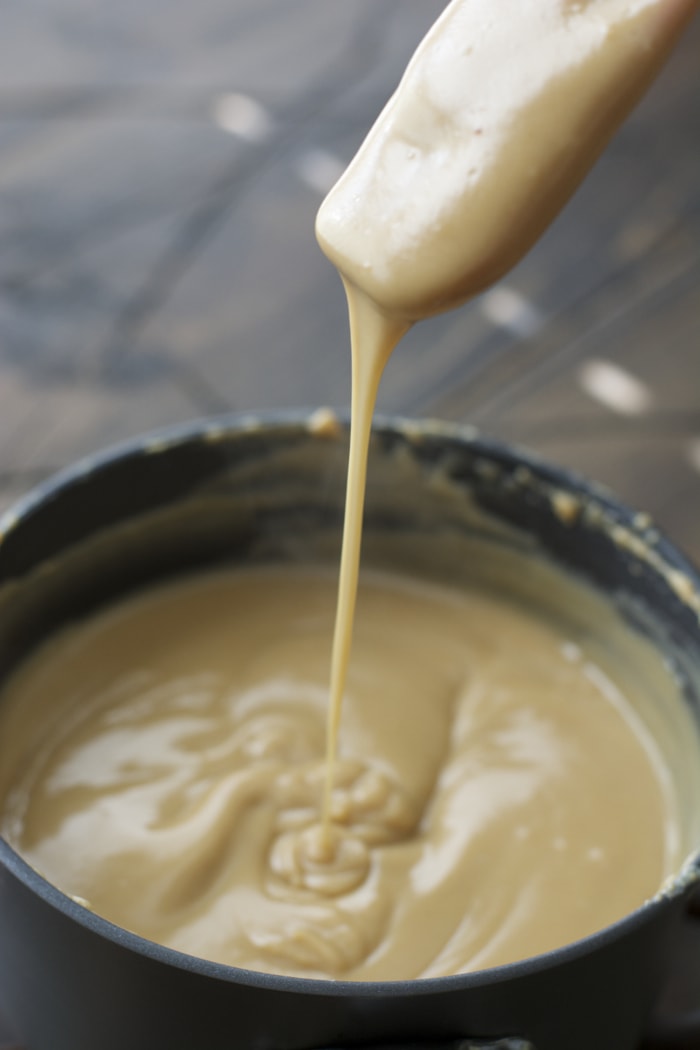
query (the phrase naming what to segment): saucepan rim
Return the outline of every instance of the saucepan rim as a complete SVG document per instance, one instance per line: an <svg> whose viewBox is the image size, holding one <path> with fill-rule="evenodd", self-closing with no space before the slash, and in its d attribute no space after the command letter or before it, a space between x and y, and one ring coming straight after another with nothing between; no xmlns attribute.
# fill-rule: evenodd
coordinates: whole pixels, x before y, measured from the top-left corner
<svg viewBox="0 0 700 1050"><path fill-rule="evenodd" d="M0 865L40 899L90 931L123 948L160 963L220 981L269 990L309 995L363 998L415 996L491 985L539 972L598 951L648 920L651 910L662 908L700 887L700 851L693 853L655 896L619 920L594 933L556 949L501 966L450 976L373 982L294 977L248 970L192 956L146 939L94 913L57 888L32 867L0 835ZM316 408L251 414L237 413L197 419L140 435L82 459L49 477L12 504L0 517L0 547L21 523L64 491L115 464L148 455L160 455L183 445L200 442L226 441L251 432L261 431L313 435L320 419ZM606 488L567 468L556 465L523 448L482 435L473 426L428 419L415 420L397 416L377 416L373 432L379 438L397 438L419 447L428 440L443 441L514 469L525 468L531 480L593 502L604 512L595 521L615 525L642 541L649 535L650 521L628 507ZM692 595L678 594L679 599L689 598L696 615L700 609L700 571L654 526L653 558L649 566L658 572L679 573L690 585ZM348 425L347 415L333 413L331 417L344 430Z"/></svg>

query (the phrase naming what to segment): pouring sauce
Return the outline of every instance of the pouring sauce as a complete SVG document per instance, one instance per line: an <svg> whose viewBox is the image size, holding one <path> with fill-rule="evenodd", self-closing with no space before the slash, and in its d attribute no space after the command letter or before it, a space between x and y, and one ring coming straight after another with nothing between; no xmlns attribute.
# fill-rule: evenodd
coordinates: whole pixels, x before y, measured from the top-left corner
<svg viewBox="0 0 700 1050"><path fill-rule="evenodd" d="M540 0L535 4L504 0L496 6L486 0L453 0L419 47L400 84L356 156L318 211L316 229L319 244L342 275L349 306L352 364L352 411L346 506L332 662L327 739L327 767L323 825L330 855L329 805L345 677L349 661L360 556L366 465L374 407L381 376L393 349L414 322L457 306L485 289L514 266L541 235L586 174L625 115L651 81L698 4L693 0Z"/></svg>

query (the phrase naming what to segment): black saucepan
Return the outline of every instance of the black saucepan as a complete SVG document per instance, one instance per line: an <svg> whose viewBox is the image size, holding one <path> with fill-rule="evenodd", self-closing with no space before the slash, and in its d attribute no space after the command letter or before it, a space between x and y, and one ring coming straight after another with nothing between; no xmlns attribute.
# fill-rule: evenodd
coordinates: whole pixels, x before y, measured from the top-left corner
<svg viewBox="0 0 700 1050"><path fill-rule="evenodd" d="M493 970L439 979L365 984L294 979L247 972L195 959L146 941L86 911L46 882L0 839L0 1011L27 1050L304 1050L361 1046L442 1047L500 1046L514 1050L634 1050L646 1035L648 1045L700 1047L700 1017L676 1014L660 1017L657 1009L683 937L693 930L691 914L700 879L700 852L691 860L664 893L614 926L562 950ZM51 632L133 589L174 574L224 562L337 558L344 483L347 429L315 414L194 423L83 462L37 489L5 515L0 527L0 679ZM400 570L435 561L437 575L467 580L479 561L469 551L501 548L506 558L544 558L590 583L660 648L681 682L695 721L700 724L700 579L694 569L640 516L579 478L461 428L387 420L378 422L372 447L366 518L366 558Z"/></svg>

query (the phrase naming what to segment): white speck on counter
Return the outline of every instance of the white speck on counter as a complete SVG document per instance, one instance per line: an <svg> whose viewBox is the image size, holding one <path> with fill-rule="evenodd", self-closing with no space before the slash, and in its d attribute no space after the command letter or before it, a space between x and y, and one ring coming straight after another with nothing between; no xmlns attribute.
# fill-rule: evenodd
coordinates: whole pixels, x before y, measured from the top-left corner
<svg viewBox="0 0 700 1050"><path fill-rule="evenodd" d="M489 321L519 337L528 337L540 330L544 322L544 317L538 308L515 289L504 286L499 286L485 293L480 300L481 311Z"/></svg>
<svg viewBox="0 0 700 1050"><path fill-rule="evenodd" d="M602 359L592 359L585 362L578 371L577 378L579 385L588 396L610 410L623 415L632 416L644 414L652 406L653 396L646 384L618 365L610 361Z"/></svg>
<svg viewBox="0 0 700 1050"><path fill-rule="evenodd" d="M267 110L254 99L246 95L235 93L228 93L220 96L213 102L212 115L214 121L222 130L253 143L259 143L268 139L273 129L273 121Z"/></svg>
<svg viewBox="0 0 700 1050"><path fill-rule="evenodd" d="M307 187L324 195L332 188L343 173L346 165L339 157L323 149L311 149L300 155L295 166L298 177Z"/></svg>

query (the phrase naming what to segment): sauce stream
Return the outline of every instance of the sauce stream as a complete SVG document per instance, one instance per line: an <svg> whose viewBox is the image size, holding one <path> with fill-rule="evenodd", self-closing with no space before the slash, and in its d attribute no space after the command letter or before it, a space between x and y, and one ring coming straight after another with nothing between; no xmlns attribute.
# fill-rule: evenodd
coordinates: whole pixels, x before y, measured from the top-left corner
<svg viewBox="0 0 700 1050"><path fill-rule="evenodd" d="M673 44L699 4L694 0L538 0L537 4L500 0L497 12L482 0L452 0L414 55L399 86L350 165L321 206L315 227L320 245L343 277L350 315L352 370L351 434L338 601L333 642L322 828L330 850L330 801L344 686L349 661L360 558L363 505L371 422L382 372L393 350L412 323L461 304L495 282L524 256L570 197L617 128L660 69Z"/></svg>

